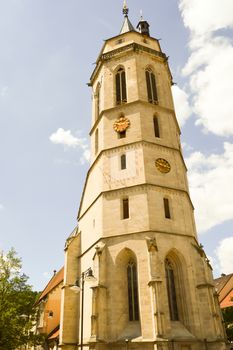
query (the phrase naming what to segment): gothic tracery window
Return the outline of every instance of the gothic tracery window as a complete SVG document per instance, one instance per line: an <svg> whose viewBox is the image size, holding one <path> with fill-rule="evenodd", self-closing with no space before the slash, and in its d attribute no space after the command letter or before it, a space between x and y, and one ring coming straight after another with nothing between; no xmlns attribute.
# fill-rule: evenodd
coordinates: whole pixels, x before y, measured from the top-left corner
<svg viewBox="0 0 233 350"><path fill-rule="evenodd" d="M157 92L156 81L155 76L153 72L149 67L147 70L146 68L146 80L147 88L148 100L150 103L157 104L158 102L158 97Z"/></svg>
<svg viewBox="0 0 233 350"><path fill-rule="evenodd" d="M126 78L125 71L123 68L119 68L116 75L116 102L117 104L121 104L127 102L126 84Z"/></svg>
<svg viewBox="0 0 233 350"><path fill-rule="evenodd" d="M165 263L166 281L168 298L170 315L170 319L173 321L175 321L179 320L178 312L177 299L176 295L175 278L174 269L173 265L169 259L167 259L166 258Z"/></svg>
<svg viewBox="0 0 233 350"><path fill-rule="evenodd" d="M127 272L128 292L128 296L129 316L129 320L132 321L138 321L139 319L139 312L138 293L137 273L137 268L135 262L131 260L130 260L127 267Z"/></svg>

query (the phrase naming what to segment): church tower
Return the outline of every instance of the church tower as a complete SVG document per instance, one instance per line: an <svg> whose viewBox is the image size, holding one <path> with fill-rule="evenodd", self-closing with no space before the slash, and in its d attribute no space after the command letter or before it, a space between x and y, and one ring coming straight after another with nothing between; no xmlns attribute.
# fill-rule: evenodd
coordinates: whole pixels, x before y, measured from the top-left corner
<svg viewBox="0 0 233 350"><path fill-rule="evenodd" d="M189 193L185 164L180 143L180 131L174 108L171 90L172 78L167 57L162 51L158 40L150 36L149 23L141 18L136 30L128 18L128 9L125 2L123 10L124 21L119 35L106 40L98 58L89 84L93 92L92 98L93 110L90 134L91 140L91 165L87 175L78 215L78 227L66 241L65 274L62 301L62 312L60 336L60 348L67 350L81 349L121 350L125 349L188 350L226 350L225 335L213 282L211 266L197 238L192 204ZM88 280L94 274L95 282L91 284Z"/></svg>

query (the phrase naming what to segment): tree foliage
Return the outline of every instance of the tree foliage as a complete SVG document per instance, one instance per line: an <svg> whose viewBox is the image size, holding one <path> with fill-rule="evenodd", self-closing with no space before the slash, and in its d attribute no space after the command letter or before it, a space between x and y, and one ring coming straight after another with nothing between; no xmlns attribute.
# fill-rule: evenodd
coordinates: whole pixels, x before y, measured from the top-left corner
<svg viewBox="0 0 233 350"><path fill-rule="evenodd" d="M22 265L21 260L17 255L14 249L12 249L6 254L0 251L0 349L8 350L12 350L26 344L35 344L41 341L33 334L32 330L36 317L36 311L33 306L37 297L37 292L32 291L32 287L27 283L28 277L21 272Z"/></svg>
<svg viewBox="0 0 233 350"><path fill-rule="evenodd" d="M229 341L233 342L233 307L228 307L223 309L222 308L222 312L225 325L226 329L227 336Z"/></svg>

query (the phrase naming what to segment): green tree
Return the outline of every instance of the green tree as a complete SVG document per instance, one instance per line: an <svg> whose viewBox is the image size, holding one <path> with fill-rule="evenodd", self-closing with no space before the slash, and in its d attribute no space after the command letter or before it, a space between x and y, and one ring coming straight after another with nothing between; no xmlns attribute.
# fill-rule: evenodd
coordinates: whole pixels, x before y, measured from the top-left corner
<svg viewBox="0 0 233 350"><path fill-rule="evenodd" d="M0 349L9 350L13 350L23 345L40 343L40 339L32 333L32 328L35 322L36 316L36 310L33 306L37 297L37 292L32 291L32 287L27 283L28 277L20 271L22 267L21 259L17 257L16 251L12 248L7 254L0 252Z"/></svg>
<svg viewBox="0 0 233 350"><path fill-rule="evenodd" d="M222 312L225 325L226 329L227 336L229 341L233 342L233 307L228 307L223 309L222 308Z"/></svg>

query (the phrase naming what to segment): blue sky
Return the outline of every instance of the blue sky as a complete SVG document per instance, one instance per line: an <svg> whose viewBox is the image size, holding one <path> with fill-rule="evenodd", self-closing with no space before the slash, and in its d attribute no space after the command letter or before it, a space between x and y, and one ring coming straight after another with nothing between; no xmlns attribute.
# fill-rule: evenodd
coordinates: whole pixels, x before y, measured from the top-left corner
<svg viewBox="0 0 233 350"><path fill-rule="evenodd" d="M117 35L120 30L123 21L121 0L87 0L83 2L75 0L9 0L0 2L0 138L1 142L0 157L1 170L0 177L0 249L7 251L12 245L23 260L23 269L36 289L42 289L55 270L59 269L65 260L63 251L65 240L76 225L76 217L83 185L88 166L89 131L91 118L91 91L86 84L94 67L94 63L105 39ZM161 39L162 50L169 56L170 67L176 84L173 90L177 115L182 128L182 141L185 158L189 171L190 192L194 205L199 238L211 260L216 276L223 272L228 273L233 272L233 106L232 92L233 70L233 49L232 45L233 31L233 0L143 0L128 0L130 21L136 26L142 8L144 18L150 23L151 35Z"/></svg>

